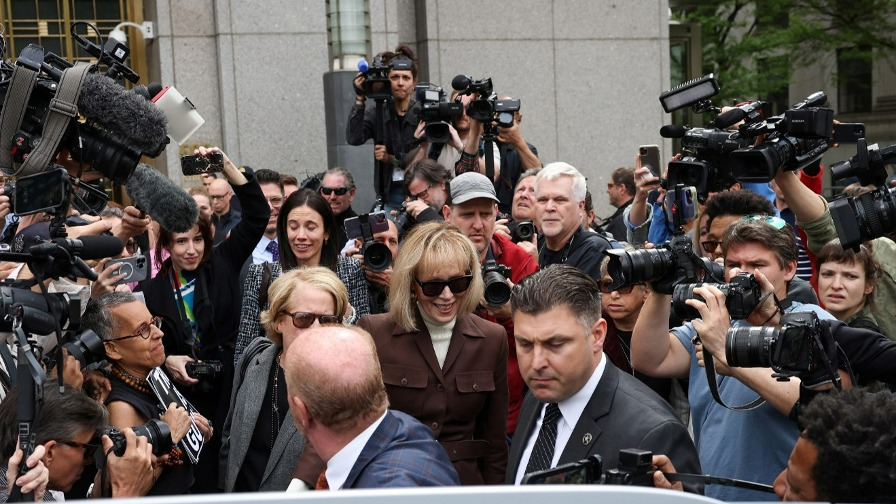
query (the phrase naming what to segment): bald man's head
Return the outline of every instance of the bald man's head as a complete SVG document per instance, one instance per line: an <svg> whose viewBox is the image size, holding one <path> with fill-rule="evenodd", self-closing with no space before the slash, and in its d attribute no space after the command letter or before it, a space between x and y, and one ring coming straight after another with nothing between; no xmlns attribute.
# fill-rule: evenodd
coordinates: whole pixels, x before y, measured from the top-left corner
<svg viewBox="0 0 896 504"><path fill-rule="evenodd" d="M211 181L208 189L212 210L215 215L222 216L226 214L230 211L230 201L232 193L231 187L227 181L222 179L215 179Z"/></svg>
<svg viewBox="0 0 896 504"><path fill-rule="evenodd" d="M301 399L308 412L318 423L337 431L351 431L363 423L367 424L384 413L388 402L374 342L367 332L359 328L343 326L323 326L307 330L290 345L282 362L288 389L290 407L294 407L294 398Z"/></svg>

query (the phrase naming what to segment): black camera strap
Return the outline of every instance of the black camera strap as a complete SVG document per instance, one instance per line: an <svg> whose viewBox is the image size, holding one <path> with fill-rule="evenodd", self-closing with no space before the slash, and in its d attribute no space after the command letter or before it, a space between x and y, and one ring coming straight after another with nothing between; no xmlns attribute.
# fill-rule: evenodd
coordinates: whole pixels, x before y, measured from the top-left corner
<svg viewBox="0 0 896 504"><path fill-rule="evenodd" d="M706 372L707 380L712 396L717 403L728 409L736 411L745 411L757 408L767 402L761 396L747 404L736 406L730 406L724 402L719 393L713 357L711 353L704 348L703 353L704 364Z"/></svg>

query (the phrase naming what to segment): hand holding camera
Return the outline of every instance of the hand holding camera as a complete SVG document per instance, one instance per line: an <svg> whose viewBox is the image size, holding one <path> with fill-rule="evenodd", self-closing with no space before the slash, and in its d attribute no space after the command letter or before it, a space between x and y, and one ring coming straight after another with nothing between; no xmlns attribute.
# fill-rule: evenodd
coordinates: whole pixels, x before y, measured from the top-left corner
<svg viewBox="0 0 896 504"><path fill-rule="evenodd" d="M198 380L190 376L186 369L186 364L195 361L192 357L185 355L170 355L166 357L165 363L165 367L171 377L177 384L189 387L198 383Z"/></svg>
<svg viewBox="0 0 896 504"><path fill-rule="evenodd" d="M111 496L116 497L135 497L145 495L153 485L155 480L152 464L153 454L153 446L145 436L137 436L131 428L127 428L119 432L124 441L124 449L120 455L115 452L116 444L109 435L102 435L102 443L103 453L110 453L106 460L111 488Z"/></svg>

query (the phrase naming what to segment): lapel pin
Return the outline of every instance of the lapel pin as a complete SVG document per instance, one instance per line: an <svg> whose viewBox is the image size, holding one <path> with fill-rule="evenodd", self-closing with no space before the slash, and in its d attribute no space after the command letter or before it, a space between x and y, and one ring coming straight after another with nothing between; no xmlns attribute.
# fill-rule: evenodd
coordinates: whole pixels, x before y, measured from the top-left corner
<svg viewBox="0 0 896 504"><path fill-rule="evenodd" d="M589 433L587 433L583 436L582 441L584 445L586 445L590 444L593 438L591 434Z"/></svg>

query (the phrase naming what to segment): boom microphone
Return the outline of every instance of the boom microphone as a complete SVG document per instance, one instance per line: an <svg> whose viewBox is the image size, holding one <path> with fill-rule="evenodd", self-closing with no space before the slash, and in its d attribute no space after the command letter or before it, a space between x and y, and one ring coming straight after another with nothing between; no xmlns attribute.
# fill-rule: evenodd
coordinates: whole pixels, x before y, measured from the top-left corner
<svg viewBox="0 0 896 504"><path fill-rule="evenodd" d="M687 132L688 128L684 126L671 124L672 125L665 125L660 128L660 135L665 138L683 138Z"/></svg>
<svg viewBox="0 0 896 504"><path fill-rule="evenodd" d="M195 200L184 190L164 175L145 164L139 164L126 184L126 191L136 207L150 215L163 227L171 232L182 233L189 231L197 222L199 213Z"/></svg>
<svg viewBox="0 0 896 504"><path fill-rule="evenodd" d="M150 157L156 157L167 145L167 117L157 106L147 100L138 92L128 92L111 78L89 72L85 78L79 93L77 105L80 113L102 125L104 129L117 132L126 137L127 142Z"/></svg>
<svg viewBox="0 0 896 504"><path fill-rule="evenodd" d="M458 91L462 91L466 89L470 86L471 82L470 76L461 75L456 75L452 82L452 88Z"/></svg>
<svg viewBox="0 0 896 504"><path fill-rule="evenodd" d="M98 235L94 236L83 236L77 239L58 238L51 241L32 246L29 251L32 255L39 256L53 255L59 249L65 250L71 256L87 260L92 260L121 255L123 248L123 244L119 238L107 235Z"/></svg>
<svg viewBox="0 0 896 504"><path fill-rule="evenodd" d="M745 111L740 108L734 108L718 115L712 123L715 128L724 129L741 121L746 117Z"/></svg>

